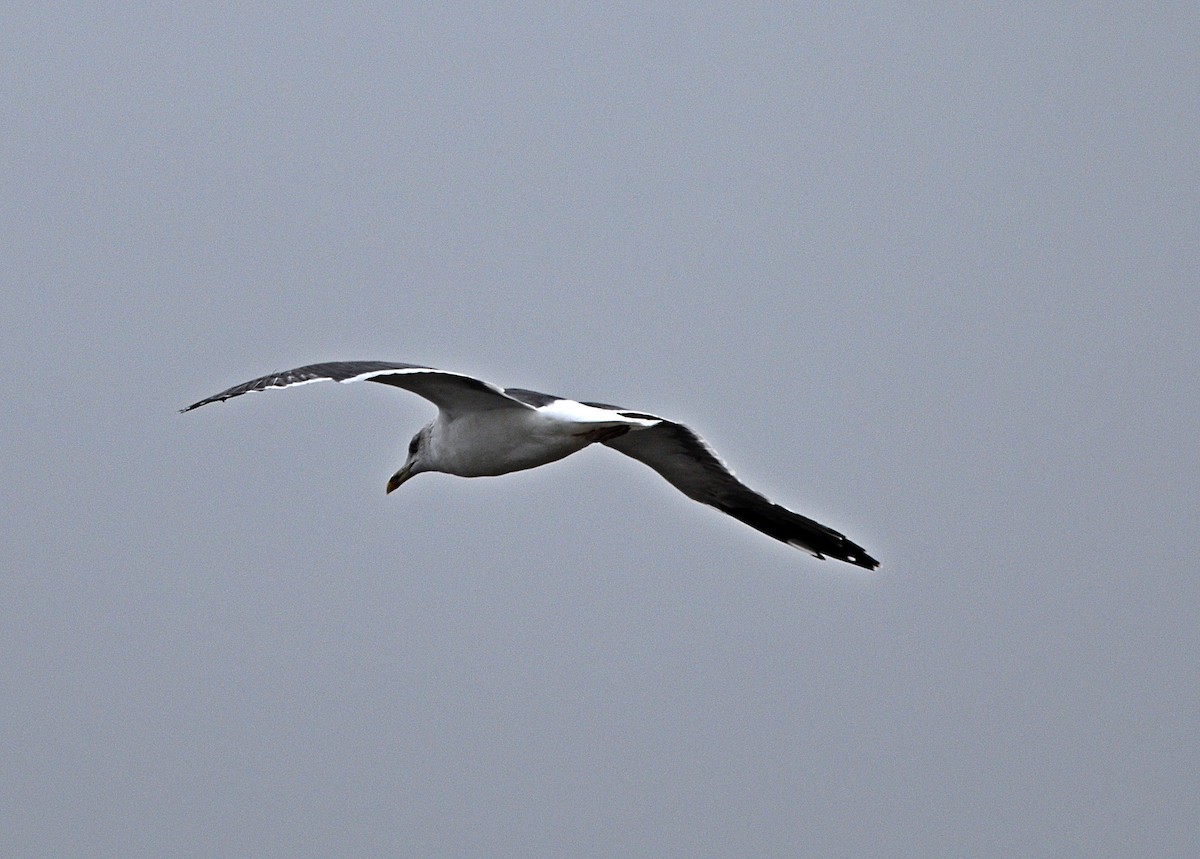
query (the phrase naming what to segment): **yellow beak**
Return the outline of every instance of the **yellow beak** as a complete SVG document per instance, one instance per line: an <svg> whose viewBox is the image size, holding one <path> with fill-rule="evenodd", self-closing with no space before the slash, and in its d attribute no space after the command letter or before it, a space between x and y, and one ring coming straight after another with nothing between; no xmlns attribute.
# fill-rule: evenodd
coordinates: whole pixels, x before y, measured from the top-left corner
<svg viewBox="0 0 1200 859"><path fill-rule="evenodd" d="M389 494L410 478L412 476L411 465L406 465L389 478L386 488L386 493Z"/></svg>

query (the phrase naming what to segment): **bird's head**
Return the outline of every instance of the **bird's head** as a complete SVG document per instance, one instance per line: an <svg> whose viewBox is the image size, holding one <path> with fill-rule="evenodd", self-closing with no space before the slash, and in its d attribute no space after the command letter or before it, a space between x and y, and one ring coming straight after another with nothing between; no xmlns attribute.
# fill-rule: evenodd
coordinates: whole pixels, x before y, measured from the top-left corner
<svg viewBox="0 0 1200 859"><path fill-rule="evenodd" d="M430 426L423 427L409 442L407 461L389 480L385 491L389 494L410 478L423 471L429 470L428 463Z"/></svg>

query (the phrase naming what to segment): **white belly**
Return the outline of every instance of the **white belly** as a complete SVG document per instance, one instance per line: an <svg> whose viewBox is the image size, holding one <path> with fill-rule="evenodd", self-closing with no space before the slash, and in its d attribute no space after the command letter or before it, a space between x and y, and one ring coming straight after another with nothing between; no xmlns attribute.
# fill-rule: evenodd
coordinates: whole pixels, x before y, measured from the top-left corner
<svg viewBox="0 0 1200 859"><path fill-rule="evenodd" d="M468 413L449 421L439 421L430 442L438 462L438 470L464 477L493 476L535 467L561 459L584 448L595 440L595 430L644 423L621 418L613 419L613 413L589 408L593 415L574 410L551 409L502 409Z"/></svg>

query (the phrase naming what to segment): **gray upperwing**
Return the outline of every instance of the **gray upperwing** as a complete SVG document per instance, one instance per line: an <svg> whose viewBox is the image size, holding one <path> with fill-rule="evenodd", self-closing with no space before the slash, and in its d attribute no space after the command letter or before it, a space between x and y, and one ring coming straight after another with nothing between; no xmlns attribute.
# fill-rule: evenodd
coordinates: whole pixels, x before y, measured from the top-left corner
<svg viewBox="0 0 1200 859"><path fill-rule="evenodd" d="M691 499L714 506L720 506L722 502L743 499L747 496L762 497L739 481L733 473L703 438L686 426L663 419L656 426L634 431L603 443L647 465ZM642 418L653 416L635 413Z"/></svg>
<svg viewBox="0 0 1200 859"><path fill-rule="evenodd" d="M875 569L879 564L866 551L837 531L770 501L741 482L702 438L687 426L664 420L652 428L636 430L602 443L647 465L690 498L713 507L765 534L821 558L828 556L868 569Z"/></svg>
<svg viewBox="0 0 1200 859"><path fill-rule="evenodd" d="M340 382L371 381L409 390L431 401L442 411L451 416L462 410L487 410L499 408L529 409L530 406L504 394L502 390L482 380L466 375L413 364L375 361L345 361L313 364L286 371L269 374L235 386L193 404L180 411L188 411L210 403L223 401L248 393L285 388L317 381L335 381Z"/></svg>

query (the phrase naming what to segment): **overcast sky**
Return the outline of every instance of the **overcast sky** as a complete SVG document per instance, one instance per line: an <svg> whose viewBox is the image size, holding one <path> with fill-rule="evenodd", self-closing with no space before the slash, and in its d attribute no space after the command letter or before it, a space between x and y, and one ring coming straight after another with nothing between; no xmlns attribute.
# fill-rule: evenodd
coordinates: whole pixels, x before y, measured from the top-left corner
<svg viewBox="0 0 1200 859"><path fill-rule="evenodd" d="M25 3L0 10L0 346L5 371L0 479L0 853L6 856L1195 856L1200 837L1200 578L1197 574L1200 271L1200 14L1135 3L1032 6L714 6L294 4L86 6ZM177 414L189 402L269 371L335 358L423 362L518 386L662 413L696 427L754 488L847 534L883 562L877 573L809 557L681 496L645 467L600 447L537 471L478 481L424 474L388 497L382 490L432 406L385 386L312 385Z"/></svg>

